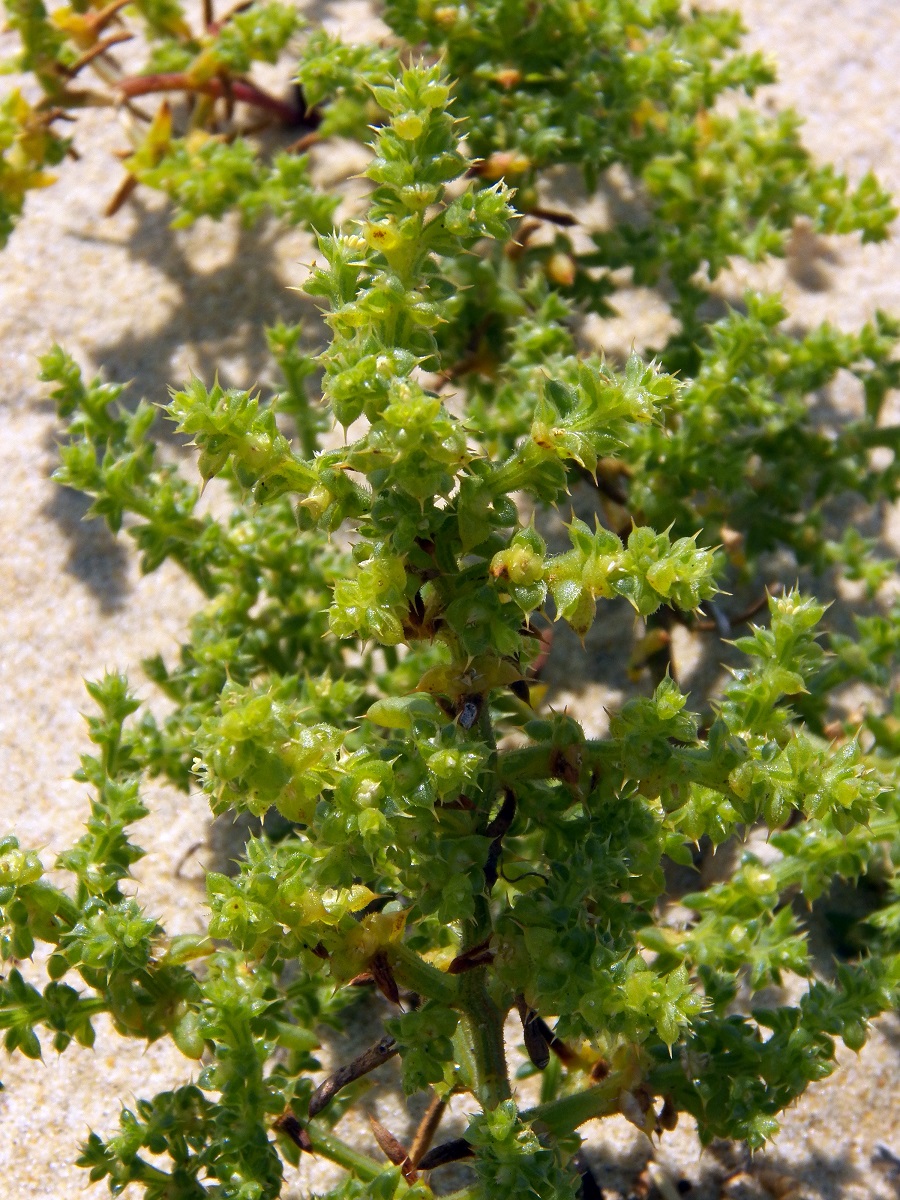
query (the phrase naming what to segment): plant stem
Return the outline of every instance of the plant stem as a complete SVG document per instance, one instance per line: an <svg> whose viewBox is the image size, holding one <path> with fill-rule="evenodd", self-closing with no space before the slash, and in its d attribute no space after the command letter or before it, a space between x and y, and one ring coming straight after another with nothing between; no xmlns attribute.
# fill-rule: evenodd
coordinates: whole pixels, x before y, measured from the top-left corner
<svg viewBox="0 0 900 1200"><path fill-rule="evenodd" d="M591 1119L607 1115L617 1108L617 1098L623 1086L622 1075L614 1073L602 1082L587 1089L522 1112L522 1120L534 1126L538 1124L551 1133L559 1136L570 1132Z"/></svg>
<svg viewBox="0 0 900 1200"><path fill-rule="evenodd" d="M469 1065L473 1075L472 1085L475 1096L485 1110L493 1108L511 1096L503 1035L504 1016L496 1006L486 987L487 970L484 965L457 976L459 991L457 1006L461 1016L461 1032L469 1053ZM476 896L476 914L465 922L462 953L483 944L493 931L487 895Z"/></svg>
<svg viewBox="0 0 900 1200"><path fill-rule="evenodd" d="M133 39L134 35L126 30L120 30L103 39L81 55L67 70L69 77L73 78L86 66L105 53L113 46Z"/></svg>
<svg viewBox="0 0 900 1200"><path fill-rule="evenodd" d="M138 1157L133 1160L131 1179L136 1182L144 1184L167 1187L171 1182L172 1178L170 1174Z"/></svg>
<svg viewBox="0 0 900 1200"><path fill-rule="evenodd" d="M493 1109L511 1096L503 1035L503 1016L488 993L485 982L486 970L482 966L461 976L459 1004L464 1037L471 1054L471 1063L474 1070L473 1088L476 1098L485 1110Z"/></svg>
<svg viewBox="0 0 900 1200"><path fill-rule="evenodd" d="M409 1156L413 1166L417 1165L430 1146L447 1106L447 1098L434 1094L416 1132Z"/></svg>
<svg viewBox="0 0 900 1200"><path fill-rule="evenodd" d="M326 1107L342 1088L385 1063L398 1052L397 1044L392 1037L386 1035L381 1040L344 1067L338 1069L317 1087L310 1099L308 1112L311 1120Z"/></svg>
<svg viewBox="0 0 900 1200"><path fill-rule="evenodd" d="M173 73L163 73L129 77L120 80L117 86L122 94L128 98L168 91L184 91L200 93L217 99L226 97L229 92L234 99L246 104L269 111L290 128L304 124L303 114L294 106L271 95L249 82L237 80L229 81L227 91L222 79L212 79L201 83L191 80L186 72Z"/></svg>
<svg viewBox="0 0 900 1200"><path fill-rule="evenodd" d="M410 990L426 997L451 1005L456 1003L459 993L459 985L458 978L450 975L429 963L413 950L401 943L390 945L387 953L397 981Z"/></svg>
<svg viewBox="0 0 900 1200"><path fill-rule="evenodd" d="M845 434L845 444L848 451L850 447L847 443L854 443L864 448L885 447L896 450L900 444L900 426L894 425L871 428L854 429Z"/></svg>
<svg viewBox="0 0 900 1200"><path fill-rule="evenodd" d="M480 966L457 976L459 991L456 1007L460 1013L460 1034L464 1046L474 1094L484 1110L492 1110L511 1096L503 1035L504 1014L499 1010L486 988L486 966ZM493 932L488 893L491 884L485 876L485 891L475 897L475 911L473 916L464 922L461 956L474 949L485 945ZM479 734L491 749L490 766L491 784L483 789L482 802L487 801L484 808L483 819L489 814L492 801L498 792L496 777L497 752L488 699L486 697L479 714Z"/></svg>
<svg viewBox="0 0 900 1200"><path fill-rule="evenodd" d="M353 1171L362 1182L371 1182L381 1174L383 1169L382 1165L367 1155L353 1149L343 1141L335 1136L317 1129L311 1123L307 1129L313 1152L326 1158L349 1171Z"/></svg>

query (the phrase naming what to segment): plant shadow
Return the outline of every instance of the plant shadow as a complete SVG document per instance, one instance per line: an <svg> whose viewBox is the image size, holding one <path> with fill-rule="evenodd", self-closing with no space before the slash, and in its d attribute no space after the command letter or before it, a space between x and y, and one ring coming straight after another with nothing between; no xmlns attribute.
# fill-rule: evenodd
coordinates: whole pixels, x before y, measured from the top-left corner
<svg viewBox="0 0 900 1200"><path fill-rule="evenodd" d="M208 384L217 376L224 386L249 387L269 381L271 361L265 330L276 322L303 323L310 346L318 343L322 325L317 308L284 279L279 229L268 222L249 228L230 220L217 225L205 218L186 231L171 228L169 209L148 208L139 197L131 203L136 216L135 230L125 243L116 243L132 263L149 265L162 276L170 299L166 319L153 328L132 328L118 338L98 344L93 356L97 366L110 379L131 380L130 396L163 404L173 382L185 365ZM301 242L304 251L313 252L310 238Z"/></svg>
<svg viewBox="0 0 900 1200"><path fill-rule="evenodd" d="M803 1196L811 1200L842 1200L850 1186L858 1187L866 1182L866 1173L842 1155L811 1151L805 1154L785 1156L776 1149L752 1154L744 1144L717 1139L704 1149L697 1143L696 1162L688 1163L681 1145L677 1163L668 1155L665 1139L659 1145L639 1136L619 1147L606 1143L601 1149L588 1142L582 1154L606 1200L666 1200L675 1194L691 1200L774 1200L778 1197Z"/></svg>
<svg viewBox="0 0 900 1200"><path fill-rule="evenodd" d="M41 510L42 515L53 521L64 535L68 545L68 554L64 569L86 587L95 599L102 614L109 615L123 609L129 592L128 572L130 552L124 541L111 533L102 519L86 517L91 501L81 493L71 488L55 484L51 497Z"/></svg>
<svg viewBox="0 0 900 1200"><path fill-rule="evenodd" d="M311 300L288 288L284 235L270 224L247 229L229 221L217 226L206 219L187 232L170 228L171 210L148 207L139 196L133 201L134 227L130 238L109 242L120 263L148 265L160 276L159 290L168 296L165 319L144 325L133 319L119 337L96 343L87 376L99 371L109 381L130 381L121 402L131 409L142 399L161 405L166 402L170 385L195 374L209 386L217 378L223 386L271 389L276 383L274 363L267 343L266 328L280 322L304 326L304 343L313 349L321 340L322 319ZM124 542L110 533L102 520L85 519L90 502L72 489L58 487L43 511L54 522L70 546L66 569L88 588L106 614L121 607L128 592L127 565L130 551ZM187 459L184 439L161 414L154 429L165 459ZM300 253L313 245L309 237L287 234ZM56 458L57 428L51 424L45 447ZM140 297L134 297L135 315L139 315ZM104 240L75 234L76 240ZM160 305L155 299L151 310L158 316ZM40 406L53 411L47 401Z"/></svg>

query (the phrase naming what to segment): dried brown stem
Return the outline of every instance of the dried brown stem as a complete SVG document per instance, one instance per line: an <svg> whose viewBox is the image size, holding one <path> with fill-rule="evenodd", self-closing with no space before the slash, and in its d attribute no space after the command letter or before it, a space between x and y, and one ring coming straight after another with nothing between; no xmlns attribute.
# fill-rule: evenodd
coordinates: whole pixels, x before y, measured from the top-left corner
<svg viewBox="0 0 900 1200"><path fill-rule="evenodd" d="M576 218L571 214L538 206L528 210L526 215L530 217L537 218L543 221L549 222L565 228L569 228L574 226L578 223Z"/></svg>
<svg viewBox="0 0 900 1200"><path fill-rule="evenodd" d="M440 1096L434 1095L417 1129L410 1151L410 1160L414 1166L418 1166L421 1160L430 1148L432 1141L445 1112L447 1107L447 1099Z"/></svg>
<svg viewBox="0 0 900 1200"><path fill-rule="evenodd" d="M134 35L126 30L120 30L109 35L84 53L76 62L66 69L66 74L73 79L82 69L108 50L114 45L133 40Z"/></svg>
<svg viewBox="0 0 900 1200"><path fill-rule="evenodd" d="M106 207L104 213L105 217L112 217L121 209L138 185L138 180L134 175L128 174L124 178ZM178 864L180 870L182 864Z"/></svg>
<svg viewBox="0 0 900 1200"><path fill-rule="evenodd" d="M112 2L96 12L87 17L87 19L94 33L99 33L118 13L123 8L133 0L112 0Z"/></svg>
<svg viewBox="0 0 900 1200"><path fill-rule="evenodd" d="M509 241L505 248L505 254L511 261L518 261L524 254L532 235L541 228L541 223L537 221L531 221L525 220L519 228L514 238Z"/></svg>
<svg viewBox="0 0 900 1200"><path fill-rule="evenodd" d="M339 1069L320 1084L311 1097L308 1112L311 1120L323 1110L340 1090L382 1065L398 1053L399 1048L394 1038L387 1035L378 1042L360 1055L349 1064Z"/></svg>
<svg viewBox="0 0 900 1200"><path fill-rule="evenodd" d="M426 1153L417 1165L420 1171L432 1170L444 1165L474 1157L474 1150L465 1138L459 1137L441 1144Z"/></svg>
<svg viewBox="0 0 900 1200"><path fill-rule="evenodd" d="M202 840L192 843L183 854L179 860L174 872L174 877L178 879L182 878L182 872L189 858L198 850L202 849L206 843ZM106 215L112 215L108 210ZM131 152L126 152L129 156ZM130 176L126 178L134 178Z"/></svg>
<svg viewBox="0 0 900 1200"><path fill-rule="evenodd" d="M379 1146L393 1165L399 1166L404 1177L409 1184L414 1184L418 1178L417 1172L411 1160L411 1155L395 1136L379 1121L369 1113L369 1118L373 1133Z"/></svg>
<svg viewBox="0 0 900 1200"><path fill-rule="evenodd" d="M303 153L321 140L319 133L314 130L305 134L285 148L285 153Z"/></svg>

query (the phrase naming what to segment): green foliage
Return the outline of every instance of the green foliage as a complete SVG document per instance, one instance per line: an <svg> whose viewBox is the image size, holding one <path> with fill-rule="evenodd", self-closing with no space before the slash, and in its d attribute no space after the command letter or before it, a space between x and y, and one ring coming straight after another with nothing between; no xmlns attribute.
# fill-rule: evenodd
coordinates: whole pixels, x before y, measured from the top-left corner
<svg viewBox="0 0 900 1200"><path fill-rule="evenodd" d="M300 25L298 14L288 5L275 2L238 12L219 30L211 50L218 64L241 75L249 71L254 60L274 64Z"/></svg>
<svg viewBox="0 0 900 1200"><path fill-rule="evenodd" d="M51 130L52 116L42 114L27 102L19 91L13 91L0 102L0 246L5 243L23 209L26 191L53 183L53 176L43 168L58 164L65 156L69 143Z"/></svg>
<svg viewBox="0 0 900 1200"><path fill-rule="evenodd" d="M398 65L398 56L394 50L371 44L347 44L320 29L310 31L297 72L297 77L309 105L316 106L326 99L329 103L320 128L323 135L345 136L364 141L368 136L368 126L383 114L370 90L369 84L381 85L389 84Z"/></svg>
<svg viewBox="0 0 900 1200"><path fill-rule="evenodd" d="M748 106L728 114L715 108L719 97L738 90L750 95L774 76L762 55L736 53L743 27L735 13L690 11L669 0L582 5L563 0L533 5L527 0L489 0L472 6L401 0L385 3L385 20L403 37L442 53L449 74L458 80L458 115L470 119L468 142L486 180L504 177L517 186L520 212L541 209L540 176L554 165L574 164L591 193L603 182L626 197L633 188L637 199L610 228L592 234L596 251L578 253L564 227L556 232L553 247L564 292L598 299L615 288L607 274L627 266L637 284L655 284L663 272L676 294L672 309L684 326L670 344L668 365L682 367L694 359L693 343L705 340L697 311L711 283L737 254L754 261L771 254L783 254L794 218L805 215L822 232L860 232L864 240L883 239L895 209L870 175L854 189L831 168L814 166L799 140L797 117L787 112L768 117ZM553 276L553 258L538 250ZM597 270L606 275L598 295ZM615 166L626 178L608 174Z"/></svg>
<svg viewBox="0 0 900 1200"><path fill-rule="evenodd" d="M172 227L185 227L203 215L218 219L231 209L239 210L245 224L251 225L267 212L292 224L305 224L315 229L330 228L337 200L314 190L309 179L306 156L278 154L268 167L261 163L253 147L244 138L227 143L201 133L171 141L162 158L146 168L137 155L127 162L140 182L161 190L173 201L178 212Z"/></svg>
<svg viewBox="0 0 900 1200"><path fill-rule="evenodd" d="M838 497L859 494L872 504L897 492L896 458L886 467L874 467L870 455L878 446L894 450L898 431L881 420L885 397L900 381L895 353L899 325L881 313L857 334L844 334L826 324L797 339L781 328L787 314L778 298L748 295L745 314L733 313L710 327L695 377L684 387L669 429L638 429L625 455L635 472L629 491L629 506L648 522L672 522L680 533L703 528L703 539L713 543L739 530L741 541L736 553L751 560L780 545L790 546L799 560L822 570L830 563L846 564L851 577L878 570L878 561L871 554L861 554L851 532L838 544L827 539L826 510ZM839 371L848 371L861 382L865 398L864 415L842 421L836 430L813 420L808 395L832 383Z"/></svg>
<svg viewBox="0 0 900 1200"><path fill-rule="evenodd" d="M208 718L197 734L198 754L203 763L201 777L212 796L213 811L222 811L229 807L229 793L234 794L237 806L261 816L274 804L287 819L298 820L311 818L313 803L325 787L334 783L337 768L336 753L342 739L339 731L325 724L311 726L301 719L305 707L296 702L296 681L288 678L261 692L227 683L221 692L217 712Z"/></svg>
<svg viewBox="0 0 900 1200"><path fill-rule="evenodd" d="M418 1009L410 1012L390 1024L389 1028L400 1046L403 1064L403 1085L405 1093L410 1094L426 1090L431 1085L443 1087L449 1065L451 1075L450 1088L454 1082L452 1078L455 1053L452 1037L458 1027L459 1016L453 1009L431 1000Z"/></svg>
<svg viewBox="0 0 900 1200"><path fill-rule="evenodd" d="M275 64L287 50L303 24L293 6L274 1L237 7L195 32L178 0L138 0L126 8L74 3L49 12L41 0L11 0L5 4L10 26L18 35L21 49L6 67L32 75L42 97L32 106L16 91L4 100L0 112L0 243L5 243L22 211L26 191L53 182L43 167L57 165L72 143L52 131L54 121L74 121L84 107L128 103L134 98L179 93L196 100L188 123L173 118L173 110L164 99L149 120L143 107L133 138L133 153L124 161L127 175L110 201L110 212L118 208L138 182L162 191L175 205L175 227L188 225L203 215L218 219L234 208L248 226L266 217L315 229L330 229L337 200L311 186L307 158L293 150L264 154L253 123L244 119L247 112L260 114L273 125L311 129L317 122L294 96L283 99L264 90L249 77L255 63ZM147 59L137 73L127 75L110 51L117 41L139 39ZM79 87L81 72L93 74L97 86Z"/></svg>
<svg viewBox="0 0 900 1200"><path fill-rule="evenodd" d="M554 1200L574 1200L578 1193L573 1177L561 1169L552 1151L543 1147L535 1133L519 1119L514 1103L508 1099L491 1111L480 1114L473 1118L467 1131L467 1137L476 1151L479 1177L485 1195L494 1195L507 1200L522 1196Z"/></svg>
<svg viewBox="0 0 900 1200"><path fill-rule="evenodd" d="M126 1037L171 1040L199 1069L195 1082L126 1108L117 1134L92 1134L79 1161L116 1194L132 1182L158 1200L277 1197L301 1152L324 1155L347 1172L331 1196L427 1199L435 1163L470 1157L477 1179L461 1196L574 1198L581 1125L619 1111L648 1132L690 1112L704 1141L729 1136L759 1147L776 1132L778 1112L834 1067L836 1037L858 1050L870 1018L896 1005L900 980L895 864L899 860L897 611L858 618L855 630L821 634L827 606L797 589L770 594L760 625L708 651L731 676L689 699L661 655L673 625L727 624L718 595L759 578L770 551L877 589L892 569L863 538L833 536L828 517L847 495L872 503L897 497L898 471L870 452L897 447L883 401L897 381L896 322L883 315L854 335L823 327L799 337L786 332L779 299L757 296L712 325L698 315L709 285L733 257L780 253L798 216L826 230L882 237L891 209L873 180L851 187L805 155L792 117L716 109L718 97L771 78L761 59L736 53L741 26L730 14L685 14L677 3L386 3L385 19L423 55L411 65L403 47L351 47L311 30L297 74L328 135L372 139L366 210L345 229L329 232L334 206L292 150L264 160L250 142L213 127L210 114L236 100L274 111L245 76L253 61L273 61L298 28L292 10L275 4L242 10L195 36L174 3L134 4L155 58L197 96L192 128L179 132L161 107L127 169L175 198L178 224L237 208L248 221L266 211L322 231L306 291L323 306L329 339L311 356L297 326L268 331L281 379L272 391L250 392L193 379L172 394L166 414L197 449L199 478L223 501L207 513L189 473L159 452L150 405L126 406L119 385L90 381L59 347L41 361L63 429L58 480L92 497L91 514L134 538L147 572L171 558L205 595L174 664L155 657L144 670L168 702L165 717L141 713L121 675L88 686L97 706L79 776L94 793L85 835L56 862L71 886L51 884L36 853L0 841L1 1022L8 1051L91 1044L100 1012ZM245 812L257 821L234 875L209 872L207 937L172 936L123 884L143 852L131 838L150 775L207 793L214 813ZM632 681L597 672L627 696L610 715L608 734L590 740L576 718L541 704L541 628L560 619L585 640L624 600L642 631ZM332 1131L365 1074L398 1055L405 1092L471 1093L480 1105L463 1138L411 1160L392 1134L379 1137L390 1166L355 1150ZM607 362L578 348L574 318L607 311L620 266L643 284L670 278L679 330L653 361ZM873 953L817 980L800 903L877 870L890 881L869 926ZM32 8L15 9L25 65L63 103L73 49L94 12ZM546 209L547 170L576 164L590 193L625 171L643 210L579 240L576 216ZM320 1083L317 1032L368 986L392 1006L377 1046ZM541 1105L523 1109L512 1099L502 1024L515 1007L534 1066L546 1071ZM863 415L829 426L813 416L810 397L846 370L863 390ZM676 891L672 872L695 870L704 847L747 842L728 878ZM847 683L873 689L864 730L834 719ZM595 526L575 515L554 530L546 509L592 494ZM41 942L50 948L43 991L17 967ZM763 1009L760 992L790 982L796 999Z"/></svg>

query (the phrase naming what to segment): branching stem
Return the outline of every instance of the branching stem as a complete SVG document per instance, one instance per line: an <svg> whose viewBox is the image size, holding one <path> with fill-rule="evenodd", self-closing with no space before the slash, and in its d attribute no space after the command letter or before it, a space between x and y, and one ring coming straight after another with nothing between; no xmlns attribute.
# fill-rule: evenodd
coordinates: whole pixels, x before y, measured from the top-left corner
<svg viewBox="0 0 900 1200"><path fill-rule="evenodd" d="M250 82L238 80L229 81L227 85L220 79L212 79L201 83L192 80L187 73L179 72L127 77L119 81L117 86L123 97L130 99L147 94L178 91L198 93L218 99L231 97L237 101L270 112L285 125L292 128L305 124L305 117L298 107L271 95Z"/></svg>

